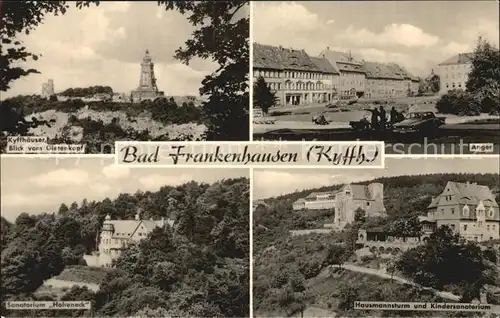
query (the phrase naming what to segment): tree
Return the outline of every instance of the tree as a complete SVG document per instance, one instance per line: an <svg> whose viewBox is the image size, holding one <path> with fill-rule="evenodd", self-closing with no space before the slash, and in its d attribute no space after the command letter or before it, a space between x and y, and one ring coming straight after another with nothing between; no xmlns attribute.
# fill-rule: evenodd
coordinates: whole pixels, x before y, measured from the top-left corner
<svg viewBox="0 0 500 318"><path fill-rule="evenodd" d="M276 105L278 101L278 99L274 92L272 92L270 88L267 84L262 76L260 76L254 85L253 95L254 93L253 105L261 108L263 112L267 114L268 110L272 107Z"/></svg>
<svg viewBox="0 0 500 318"><path fill-rule="evenodd" d="M193 38L186 41L185 48L179 48L176 52L176 58L186 64L195 57L206 59L211 59L219 65L218 70L203 79L199 94L208 96L208 100L202 104L205 115L209 121L207 136L207 140L236 140L241 141L249 139L249 94L248 89L249 41L249 23L248 8L248 1L159 1L159 4L165 4L167 10L177 9L180 13L188 15L188 19L197 30L193 32Z"/></svg>
<svg viewBox="0 0 500 318"><path fill-rule="evenodd" d="M365 223L366 219L366 211L361 208L358 208L354 211L355 215L354 221L360 223Z"/></svg>
<svg viewBox="0 0 500 318"><path fill-rule="evenodd" d="M479 37L478 40L477 45L471 57L471 68L466 85L466 89L474 96L474 100L480 105L483 112L493 112L498 113L500 110L500 106L498 102L500 95L500 53L498 49L494 47L487 41Z"/></svg>
<svg viewBox="0 0 500 318"><path fill-rule="evenodd" d="M346 261L346 249L344 246L337 244L332 244L328 249L327 255L325 259L325 265L339 265L341 268L342 264Z"/></svg>
<svg viewBox="0 0 500 318"><path fill-rule="evenodd" d="M403 254L396 264L397 269L407 276L413 279L415 282L425 286L441 289L446 286L454 285L459 289L465 303L479 296L481 290L485 284L491 284L496 280L495 275L489 275L491 266L488 260L488 256L479 246L474 243L464 241L459 235L454 233L448 226L442 226L436 232L432 233L426 244L407 251Z"/></svg>
<svg viewBox="0 0 500 318"><path fill-rule="evenodd" d="M439 75L435 74L432 74L428 81L429 83L429 90L434 93L436 93L440 91L440 79Z"/></svg>
<svg viewBox="0 0 500 318"><path fill-rule="evenodd" d="M419 221L417 216L413 216L409 218L403 218L395 220L391 225L390 231L395 235L403 238L404 242L409 237L417 237L419 238L422 234L422 226Z"/></svg>

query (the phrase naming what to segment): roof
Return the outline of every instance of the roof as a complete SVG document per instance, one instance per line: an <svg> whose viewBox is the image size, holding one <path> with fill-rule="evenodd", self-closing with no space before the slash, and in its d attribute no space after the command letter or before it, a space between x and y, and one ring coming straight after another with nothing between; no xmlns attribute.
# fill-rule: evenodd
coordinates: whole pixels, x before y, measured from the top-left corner
<svg viewBox="0 0 500 318"><path fill-rule="evenodd" d="M253 46L253 67L256 68L283 70L292 70L305 71L322 72L322 70L313 62L308 54L303 50L295 50L297 49L279 47L254 43Z"/></svg>
<svg viewBox="0 0 500 318"><path fill-rule="evenodd" d="M394 67L390 67L386 64L373 62L363 62L362 66L365 72L367 78L378 79L386 79L403 80L404 76L402 70L396 70L396 72Z"/></svg>
<svg viewBox="0 0 500 318"><path fill-rule="evenodd" d="M307 196L305 197L310 199L313 198L315 199L318 196L334 196L339 191L330 191L326 192L313 192Z"/></svg>
<svg viewBox="0 0 500 318"><path fill-rule="evenodd" d="M394 73L403 76L404 79L409 79L413 81L419 81L420 79L409 72L408 70L401 66L395 63L390 63L389 62L388 67L393 70Z"/></svg>
<svg viewBox="0 0 500 318"><path fill-rule="evenodd" d="M337 51L333 51L328 48L321 52L319 56L326 59L335 67L337 71L341 72L345 72L364 73L364 71L361 66L362 63L353 58L351 54L343 52Z"/></svg>
<svg viewBox="0 0 500 318"><path fill-rule="evenodd" d="M329 61L328 59L320 57L310 57L314 64L315 63L324 73L331 74L339 74L339 73L335 68Z"/></svg>
<svg viewBox="0 0 500 318"><path fill-rule="evenodd" d="M368 186L364 185L354 184L347 184L342 187L340 191L344 191L346 187L350 187L352 191L353 197L354 199L371 200L369 193Z"/></svg>
<svg viewBox="0 0 500 318"><path fill-rule="evenodd" d="M473 58L473 53L460 53L446 60L439 64L437 65L448 65L465 64L470 63L472 58Z"/></svg>
<svg viewBox="0 0 500 318"><path fill-rule="evenodd" d="M498 207L498 203L496 202L494 197L491 191L488 186L480 185L473 183L461 183L449 181L445 188L450 188L454 195L458 195L458 203L462 204L473 205L478 205L481 201L486 202L486 201L491 202L491 206ZM446 194L442 193L438 197L434 198L428 208L433 208L438 206L440 196L444 195Z"/></svg>
<svg viewBox="0 0 500 318"><path fill-rule="evenodd" d="M131 238L139 226L142 224L145 226L148 231L153 231L154 228L163 226L164 221L158 220L152 221L154 220L105 220L103 224L111 224L114 230L113 234L113 238ZM168 218L165 222L171 226L173 225L174 221L169 219Z"/></svg>

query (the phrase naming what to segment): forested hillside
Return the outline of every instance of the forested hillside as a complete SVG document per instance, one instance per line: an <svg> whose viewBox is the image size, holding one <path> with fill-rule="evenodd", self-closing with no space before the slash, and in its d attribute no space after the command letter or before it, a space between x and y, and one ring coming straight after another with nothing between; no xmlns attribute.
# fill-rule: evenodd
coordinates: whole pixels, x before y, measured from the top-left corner
<svg viewBox="0 0 500 318"><path fill-rule="evenodd" d="M101 153L105 151L110 152L109 145L113 145L115 141L126 140L148 141L203 140L208 120L201 107L197 107L192 101L177 104L174 98L159 98L154 101L145 101L139 104L102 102L85 102L80 99L61 101L46 99L36 96L19 96L3 100L0 106L0 127L2 134L0 138L0 144L1 148L5 147L7 135L38 135L47 136L50 143L87 144L87 153Z"/></svg>
<svg viewBox="0 0 500 318"><path fill-rule="evenodd" d="M117 260L115 270L111 271L103 280L97 293L78 287L73 287L61 300L91 300L95 307L89 312L40 311L36 312L14 311L6 313L2 307L2 315L15 316L121 316L214 316L243 317L249 314L249 239L248 235L249 205L249 181L245 178L220 181L211 185L192 182L176 187L165 186L156 192L145 192L139 191L134 194L121 194L115 200L108 199L98 202L84 200L80 203L62 204L57 213L35 215L21 214L12 225L2 217L2 301L31 299L50 300L48 296L38 298L33 293L49 278L58 275L66 266L84 263L82 255L96 249L95 239L105 215L109 214L115 219L133 219L139 208L144 219L165 217L175 219L174 228L156 229L145 239L132 247Z"/></svg>

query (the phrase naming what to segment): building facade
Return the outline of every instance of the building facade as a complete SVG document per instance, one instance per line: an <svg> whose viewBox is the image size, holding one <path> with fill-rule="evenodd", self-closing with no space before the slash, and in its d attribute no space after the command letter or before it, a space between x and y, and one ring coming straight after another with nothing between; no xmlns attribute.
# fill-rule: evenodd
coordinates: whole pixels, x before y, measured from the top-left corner
<svg viewBox="0 0 500 318"><path fill-rule="evenodd" d="M420 82L420 78L417 77L413 75L407 70L403 67L395 63L389 63L387 66L397 75L403 77L403 84L405 91L406 89L404 97L405 96L414 96L418 94L418 91Z"/></svg>
<svg viewBox="0 0 500 318"><path fill-rule="evenodd" d="M302 198L293 203L293 210L312 209L335 209L335 215L333 224L335 228L340 229L355 221L355 210L360 209L365 211L367 217L385 216L386 212L383 200L383 184L379 183L372 183L368 185L363 185L347 184L337 191L331 192L314 192L304 198Z"/></svg>
<svg viewBox="0 0 500 318"><path fill-rule="evenodd" d="M128 249L129 244L142 240L157 227L165 227L167 224L173 226L173 221L169 219L153 220L140 220L140 214L139 211L136 215L135 220L111 220L111 216L107 215L104 221L99 235L98 248L98 253L91 255L84 255L87 265L95 267L111 267L113 260L117 259L124 250Z"/></svg>
<svg viewBox="0 0 500 318"><path fill-rule="evenodd" d="M434 229L444 225L448 226L453 230L468 240L481 241L496 239L500 239L500 220L499 207L491 190L486 186L478 185L475 183L466 183L448 182L441 194L433 199L427 210L428 210L427 217L421 220L434 225Z"/></svg>
<svg viewBox="0 0 500 318"><path fill-rule="evenodd" d="M466 84L471 68L471 61L474 53L460 53L437 65L436 74L439 75L440 81L440 94L446 94L449 90L458 89L466 90Z"/></svg>
<svg viewBox="0 0 500 318"><path fill-rule="evenodd" d="M362 63L354 59L350 53L334 51L328 47L321 52L319 56L328 60L335 68L339 73L339 98L344 99L358 98L363 96L365 92L365 73L362 67Z"/></svg>
<svg viewBox="0 0 500 318"><path fill-rule="evenodd" d="M148 50L146 50L141 64L141 68L140 79L138 88L131 93L131 102L140 102L144 100L153 100L159 97L164 97L164 92L158 90L156 79L154 71L154 64L152 60Z"/></svg>
<svg viewBox="0 0 500 318"><path fill-rule="evenodd" d="M368 62L363 62L362 66L366 76L365 94L364 97L369 98L388 98L403 97L408 95L408 89L410 89L411 82L405 82L402 73L382 63Z"/></svg>
<svg viewBox="0 0 500 318"><path fill-rule="evenodd" d="M277 96L281 105L290 106L294 106L315 103L325 103L332 99L334 91L333 67L329 70L325 70L324 65L321 67L317 65L304 50L299 50L288 48L253 43L253 77L255 82L259 77L263 77L265 81L270 88Z"/></svg>
<svg viewBox="0 0 500 318"><path fill-rule="evenodd" d="M42 83L42 89L41 96L45 98L49 98L51 96L55 94L54 87L54 83L53 79L49 79L46 83Z"/></svg>

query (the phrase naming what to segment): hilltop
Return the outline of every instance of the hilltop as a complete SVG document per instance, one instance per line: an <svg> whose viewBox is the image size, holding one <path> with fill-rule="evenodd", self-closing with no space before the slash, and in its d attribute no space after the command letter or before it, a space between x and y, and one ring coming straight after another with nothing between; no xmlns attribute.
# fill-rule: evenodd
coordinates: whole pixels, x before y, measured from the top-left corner
<svg viewBox="0 0 500 318"><path fill-rule="evenodd" d="M27 129L26 134L41 135L49 137L49 143L71 143L76 144L83 143L87 145L87 153L101 153L102 149L118 140L161 141L190 140L203 140L206 129L206 121L202 112L202 108L193 101L188 99L160 98L154 101L146 101L139 104L99 101L90 101L86 102L81 99L58 100L46 99L36 96L19 96L7 99L2 102L2 108L10 108L27 122L44 122L48 124L33 125ZM10 125L4 117L5 127Z"/></svg>

